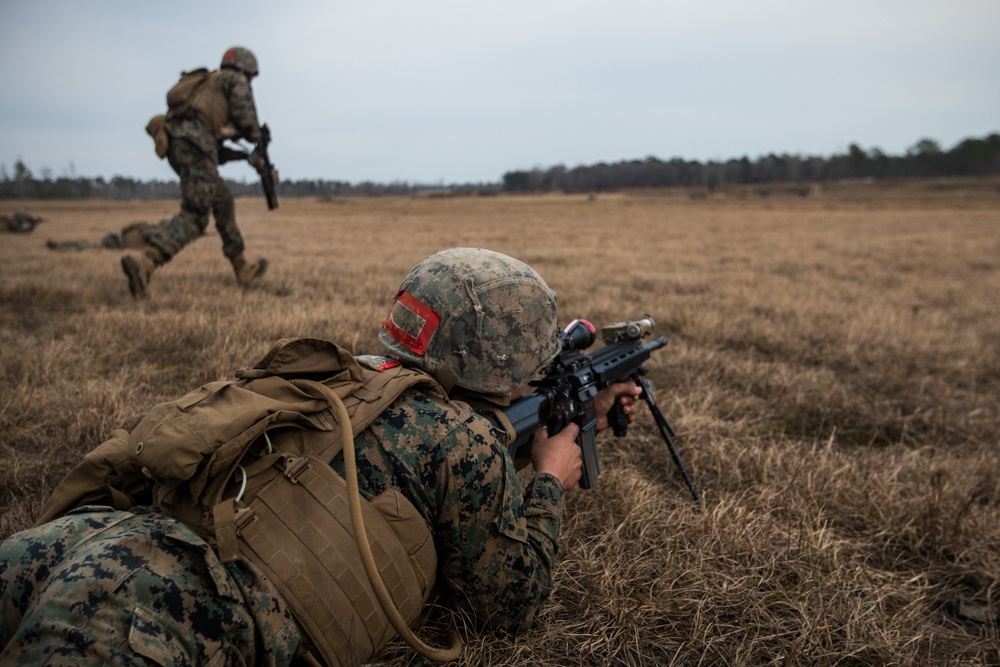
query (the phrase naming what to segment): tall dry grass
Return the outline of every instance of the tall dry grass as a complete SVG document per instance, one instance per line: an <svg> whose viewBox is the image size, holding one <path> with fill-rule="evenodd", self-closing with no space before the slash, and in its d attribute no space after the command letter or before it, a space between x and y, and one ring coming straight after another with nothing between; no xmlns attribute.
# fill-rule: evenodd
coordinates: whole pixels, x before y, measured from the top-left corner
<svg viewBox="0 0 1000 667"><path fill-rule="evenodd" d="M484 246L519 257L537 268L558 293L562 321L582 316L600 324L651 314L672 342L650 364L658 401L677 429L684 458L703 495L702 507L694 507L646 413L623 440L602 440L602 476L595 490L570 492L556 588L535 629L514 639L465 631L467 664L540 665L965 665L1000 664L1000 463L996 438L1000 423L1000 199L994 186L973 196L924 196L916 189L888 198L778 198L697 202L658 194L420 199L286 200L271 214L256 200L238 201L238 215L251 255L265 254L273 264L261 287L239 291L214 235L200 240L154 276L149 301L136 304L129 297L115 251L56 254L44 249L44 239L95 238L134 219L155 220L173 210L172 203L21 203L51 221L29 236L0 236L0 538L29 526L55 482L115 427L130 428L149 407L257 361L277 338L296 335L326 336L359 353L376 350L375 330L398 283L412 265L440 247ZM389 650L385 664L413 663L407 649Z"/></svg>

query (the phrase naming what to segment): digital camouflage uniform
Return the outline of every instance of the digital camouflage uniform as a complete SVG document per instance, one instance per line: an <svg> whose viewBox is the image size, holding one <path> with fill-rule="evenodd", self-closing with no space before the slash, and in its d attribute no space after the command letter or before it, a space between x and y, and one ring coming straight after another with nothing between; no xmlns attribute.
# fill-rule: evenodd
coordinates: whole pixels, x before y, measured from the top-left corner
<svg viewBox="0 0 1000 667"><path fill-rule="evenodd" d="M223 252L232 265L239 285L245 288L254 286L269 266L265 257L249 263L244 255L244 241L235 220L234 197L217 171L220 164L235 159L252 158L242 152L224 146L222 141L241 137L259 145L262 139L249 80L259 73L255 56L244 47L232 47L224 53L219 70L209 72L205 67L182 73L180 80L167 92L167 113L154 116L147 124L146 131L153 138L157 156L166 158L179 177L182 199L180 212L148 238L149 246L142 253L128 254L120 260L131 294L136 299L146 298L153 273L169 261L183 248L205 232L210 214L214 215L216 226L223 243Z"/></svg>
<svg viewBox="0 0 1000 667"><path fill-rule="evenodd" d="M561 482L550 474L539 474L524 488L506 446L506 435L459 397L508 393L531 377L558 352L554 294L529 267L464 249L444 256L453 273L429 260L417 266L401 290L421 303L398 296L388 320L422 335L420 317L408 322L408 308L434 308L441 317L441 337L468 347L475 342L464 335L476 330L482 366L464 366L450 357L455 347L439 340L428 346L451 350L435 362L435 377L457 379L464 383L448 399L416 387L405 391L355 438L359 488L370 499L393 487L424 516L437 552L437 583L455 607L469 611L487 627L512 632L530 626L551 590L564 498ZM0 597L14 600L15 611L0 623L0 639L19 637L8 649L13 657L27 641L26 655L35 657L31 638L43 619L31 609L46 607L44 623L57 624L98 599L107 599L119 585L120 575L93 576L103 570L89 563L103 558L133 564L130 530L105 530L106 544L96 556L70 546L80 543L74 532L98 533L108 523L116 527L126 513L109 511L102 514L73 515L19 534L2 546L6 571L0 579ZM159 515L150 533L172 537L159 540L156 573L147 573L142 581L129 580L135 600L118 603L118 624L87 626L97 654L126 644L130 628L147 616L133 614L135 606L148 611L162 627L154 634L172 637L171 626L182 628L203 622L180 605L148 609L149 598L159 599L160 580L176 580L194 598L215 599L215 591L225 580L214 552L181 525ZM230 566L223 568L244 596L247 614L254 616L270 661L292 653L300 640L277 593L260 576L252 585L253 571ZM73 650L81 634L51 633L39 643ZM211 620L240 616L236 599L210 611ZM345 475L343 456L339 454L330 464L341 475ZM178 574L207 570L217 574L186 579ZM432 276L433 291L421 288L419 277ZM72 575L83 568L92 591ZM35 578L54 582L44 590L30 584ZM233 640L241 656L246 631ZM275 448L282 450L281 435L275 431Z"/></svg>
<svg viewBox="0 0 1000 667"><path fill-rule="evenodd" d="M220 141L199 117L193 114L178 118L167 119L166 130L170 137L167 159L179 177L182 199L180 211L150 239L150 243L161 252L165 261L169 260L185 246L200 237L207 228L210 213L214 215L216 227L222 239L224 255L231 260L244 253L244 241L236 223L233 195L219 174L220 156ZM251 87L244 74L234 69L225 68L218 71L214 84L228 102L230 120L240 136L255 144L261 141L260 129ZM222 158L234 157L236 152L223 148Z"/></svg>
<svg viewBox="0 0 1000 667"><path fill-rule="evenodd" d="M81 251L93 249L111 249L115 250L128 249L146 249L149 245L149 239L158 232L153 224L143 222L133 222L126 226L119 232L109 232L97 243L78 240L65 240L61 241L47 240L47 247L52 250L61 251ZM169 217L161 220L160 225L165 225L170 221Z"/></svg>
<svg viewBox="0 0 1000 667"><path fill-rule="evenodd" d="M12 536L0 546L0 597L5 601L0 616L0 664L143 664L135 654L153 658L169 655L179 664L207 664L221 652L223 664L285 665L297 649L302 637L280 595L251 564L220 564L214 550L183 524L142 507L126 513L92 506ZM490 628L512 632L531 624L551 590L564 492L557 478L541 474L524 490L500 434L493 430L492 423L461 401L447 401L410 389L355 439L360 489L366 497L374 497L389 487L397 488L422 513L432 530L438 557L438 581L454 606L471 612ZM343 476L342 456L332 466Z"/></svg>
<svg viewBox="0 0 1000 667"><path fill-rule="evenodd" d="M472 612L489 627L512 632L531 624L551 589L564 499L561 483L552 475L539 475L524 489L500 434L494 431L490 421L459 400L447 401L413 390L404 393L374 424L354 439L360 489L369 498L396 487L421 513L432 530L438 557L438 580L455 605ZM342 456L332 462L336 471L344 476Z"/></svg>
<svg viewBox="0 0 1000 667"><path fill-rule="evenodd" d="M400 398L371 428L357 438L359 475L378 493L385 485L395 486L421 511L430 526L437 547L440 579L457 604L470 610L492 627L512 631L530 624L550 592L563 503L562 483L550 475L537 475L527 489L523 489L501 434L494 431L490 421L459 400L445 402L411 391ZM508 256L476 248L454 248L436 253L414 267L402 283L378 337L386 354L432 374L453 396L505 397L536 375L560 351L554 293L531 267Z"/></svg>
<svg viewBox="0 0 1000 667"><path fill-rule="evenodd" d="M210 546L183 524L143 507L124 512L98 507L87 507L35 528L17 534L0 544L0 597L5 602L0 610L0 664L35 665L289 665L301 639L297 626L272 585L249 565L221 564Z"/></svg>

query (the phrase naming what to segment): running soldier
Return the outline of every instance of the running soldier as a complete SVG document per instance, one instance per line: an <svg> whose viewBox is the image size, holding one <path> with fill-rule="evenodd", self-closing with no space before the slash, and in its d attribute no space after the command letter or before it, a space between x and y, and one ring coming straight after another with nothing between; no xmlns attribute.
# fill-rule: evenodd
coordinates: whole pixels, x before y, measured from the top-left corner
<svg viewBox="0 0 1000 667"><path fill-rule="evenodd" d="M252 262L246 260L244 240L236 223L234 197L218 171L219 164L248 157L243 153L223 145L225 139L243 138L258 146L262 138L250 81L259 74L257 59L252 52L242 47L233 47L224 52L219 69L210 72L204 68L184 73L178 83L167 93L168 113L151 119L146 131L154 138L158 156L166 158L179 177L182 197L181 210L149 240L150 246L142 253L125 255L121 262L134 298L147 297L149 282L154 271L168 262L187 245L203 234L212 214L223 244L223 254L231 262L239 285L245 287L253 285L266 271L267 261L264 257Z"/></svg>

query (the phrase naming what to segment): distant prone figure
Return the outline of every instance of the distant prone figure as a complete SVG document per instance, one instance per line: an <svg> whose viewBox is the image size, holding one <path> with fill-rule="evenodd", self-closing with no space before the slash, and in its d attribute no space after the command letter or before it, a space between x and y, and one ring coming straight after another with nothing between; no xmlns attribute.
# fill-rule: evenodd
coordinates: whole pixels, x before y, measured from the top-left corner
<svg viewBox="0 0 1000 667"><path fill-rule="evenodd" d="M56 251L79 251L95 249L105 249L120 250L124 249L143 250L150 246L150 238L159 233L161 228L172 219L168 216L161 219L157 225L143 221L137 221L130 223L117 232L111 232L106 235L98 242L91 242L79 240L70 240L60 241L48 240L46 244L49 249Z"/></svg>
<svg viewBox="0 0 1000 667"><path fill-rule="evenodd" d="M44 222L43 218L32 215L26 211L22 210L18 210L13 216L0 216L0 229L6 232L27 234L33 232L36 226Z"/></svg>

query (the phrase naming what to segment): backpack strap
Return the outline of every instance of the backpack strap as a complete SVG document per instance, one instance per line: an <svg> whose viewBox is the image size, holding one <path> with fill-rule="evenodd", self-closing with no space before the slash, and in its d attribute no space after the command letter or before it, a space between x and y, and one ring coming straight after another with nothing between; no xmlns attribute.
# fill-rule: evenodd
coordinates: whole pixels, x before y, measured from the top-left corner
<svg viewBox="0 0 1000 667"><path fill-rule="evenodd" d="M433 378L425 373L398 365L381 371L373 371L363 367L361 374L361 386L345 397L340 398L350 416L351 432L353 438L369 427L381 414L407 390L418 387L443 396L445 392ZM338 432L334 430L322 449L315 452L319 458L329 462L342 451L343 441Z"/></svg>
<svg viewBox="0 0 1000 667"><path fill-rule="evenodd" d="M344 403L323 385L315 386L328 397L342 431L346 484L348 488L348 500L354 539L370 584L382 610L397 633L410 647L429 660L436 662L448 662L456 659L462 654L463 646L454 625L449 626L449 638L451 645L447 648L438 648L427 645L411 631L384 582L372 551L372 544L369 540L362 510L363 505L358 484L353 436L350 432L350 419ZM297 384L319 384L306 380L300 380Z"/></svg>

